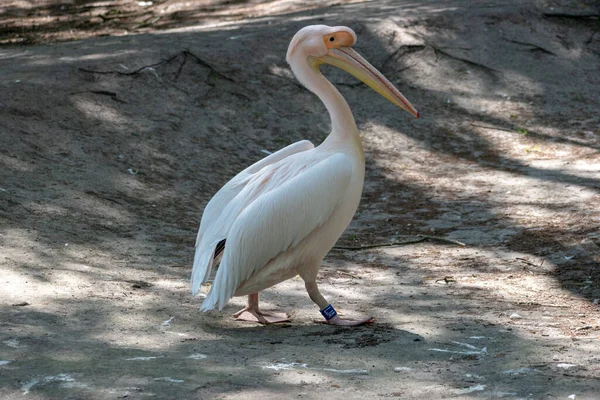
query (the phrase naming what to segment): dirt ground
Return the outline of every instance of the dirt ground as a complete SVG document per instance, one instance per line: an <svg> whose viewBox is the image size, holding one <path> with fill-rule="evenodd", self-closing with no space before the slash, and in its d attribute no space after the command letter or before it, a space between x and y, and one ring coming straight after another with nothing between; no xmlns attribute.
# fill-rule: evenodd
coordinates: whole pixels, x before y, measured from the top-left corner
<svg viewBox="0 0 600 400"><path fill-rule="evenodd" d="M0 176L0 399L384 399L600 399L600 49L600 1L384 1L372 2L226 1L39 1L10 0L0 5ZM318 144L328 133L329 119L321 102L296 82L284 58L289 40L300 27L315 23L351 26L360 37L355 48L385 74L422 113L417 121L341 71L323 69L349 101L363 135L368 167L364 195L356 217L338 245L353 246L402 241L429 235L464 242L466 246L429 240L409 245L358 250L334 249L326 259L319 276L320 289L343 315L373 314L375 324L346 330L313 322L321 317L297 278L263 292L264 308L288 311L293 317L291 324L261 326L233 321L229 315L244 305L245 298L234 298L223 312L199 313L202 296L191 297L188 283L197 228L203 207L220 186L245 166L294 141L308 139Z"/></svg>

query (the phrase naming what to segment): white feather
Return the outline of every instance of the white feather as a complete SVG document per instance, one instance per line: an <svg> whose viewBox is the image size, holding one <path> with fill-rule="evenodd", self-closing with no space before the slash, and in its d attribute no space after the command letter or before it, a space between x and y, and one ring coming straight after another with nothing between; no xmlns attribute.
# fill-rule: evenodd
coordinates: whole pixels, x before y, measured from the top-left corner
<svg viewBox="0 0 600 400"><path fill-rule="evenodd" d="M205 311L217 307L221 309L229 300L241 284L259 271L279 255L295 247L310 234L325 223L344 198L352 173L352 165L347 156L341 153L332 154L314 151L310 154L294 155L284 160L266 167L256 174L230 205L224 212L227 221L233 221L226 238L227 242L221 263L210 291L201 308ZM271 279L276 280L285 276L286 271L280 271Z"/></svg>
<svg viewBox="0 0 600 400"><path fill-rule="evenodd" d="M226 238L227 234L237 215L231 209L237 209L244 203L239 201L232 207L231 203L261 169L267 166L280 161L294 154L313 149L314 145L310 141L304 140L290 145L248 167L233 178L218 191L205 207L196 241L196 250L191 281L192 294L196 294L201 284L205 282L209 277L213 267L213 253L216 245L222 240Z"/></svg>

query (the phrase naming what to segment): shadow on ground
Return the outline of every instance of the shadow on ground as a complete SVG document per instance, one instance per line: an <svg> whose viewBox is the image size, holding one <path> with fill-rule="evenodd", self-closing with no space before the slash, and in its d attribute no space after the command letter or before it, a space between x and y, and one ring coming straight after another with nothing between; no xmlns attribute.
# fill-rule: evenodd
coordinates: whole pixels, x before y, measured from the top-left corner
<svg viewBox="0 0 600 400"><path fill-rule="evenodd" d="M0 213L3 253L2 311L3 377L0 393L5 397L122 396L276 398L286 393L344 398L367 391L385 397L449 396L544 397L597 393L597 352L590 344L598 330L595 300L600 297L598 228L600 122L597 115L598 25L592 5L584 10L508 3L501 6L480 2L413 2L357 3L231 22L194 31L102 38L37 47L5 47L0 53L2 131ZM326 71L353 107L367 150L367 175L363 203L342 244L367 244L422 234L445 236L468 243L467 249L429 244L364 252L333 252L324 267L320 284L343 310L377 314L379 323L350 332L311 323L317 312L296 280L264 294L266 305L297 309L294 324L277 327L237 326L225 317L244 302L239 298L223 313L198 314L199 300L188 297L187 282L200 210L221 185L243 167L296 140L319 142L327 135L329 122L318 99L297 85L283 58L290 37L308 23L349 25L359 34L358 50L386 74L419 109L424 118L414 122L352 79L335 71Z"/></svg>

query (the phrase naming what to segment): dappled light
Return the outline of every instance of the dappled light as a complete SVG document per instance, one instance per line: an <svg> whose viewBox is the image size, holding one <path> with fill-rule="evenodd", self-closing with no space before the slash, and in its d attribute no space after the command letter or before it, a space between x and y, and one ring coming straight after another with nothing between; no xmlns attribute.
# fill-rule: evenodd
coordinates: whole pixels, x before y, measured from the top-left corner
<svg viewBox="0 0 600 400"><path fill-rule="evenodd" d="M248 18L259 17L263 18L274 15L313 9L337 4L333 1L322 2L314 0L299 2L283 0L243 1L209 1L203 0L147 1L115 0L107 2L88 0L80 1L46 0L41 1L7 0L0 7L0 16L4 22L0 31L0 44L25 44L77 40L100 35L118 36L160 30L206 27L210 28L241 24ZM360 2L359 0L346 0L348 4Z"/></svg>
<svg viewBox="0 0 600 400"><path fill-rule="evenodd" d="M170 398L277 399L287 397L344 399L372 398L592 398L600 392L598 362L600 275L600 120L598 115L600 52L597 3L582 2L398 1L362 2L232 1L57 1L31 2L11 0L0 5L0 75L0 333L0 398ZM412 119L352 77L333 68L321 68L351 105L366 152L366 178L360 208L338 245L359 246L429 236L450 240L362 250L334 249L325 260L318 277L319 288L343 316L375 315L376 323L351 330L324 325L298 276L261 293L262 307L291 313L292 323L264 326L232 321L231 314L246 304L245 298L233 298L222 311L198 312L208 286L193 298L188 289L198 222L208 200L232 175L271 152L304 138L320 144L331 126L324 106L297 82L284 58L291 36L305 24L348 25L359 35L355 49L388 77L422 114L419 120Z"/></svg>

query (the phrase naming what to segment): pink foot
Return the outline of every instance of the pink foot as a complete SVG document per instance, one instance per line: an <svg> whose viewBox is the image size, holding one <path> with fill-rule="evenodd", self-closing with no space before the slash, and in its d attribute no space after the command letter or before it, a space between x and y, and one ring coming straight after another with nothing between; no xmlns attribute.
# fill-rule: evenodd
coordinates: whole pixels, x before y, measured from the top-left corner
<svg viewBox="0 0 600 400"><path fill-rule="evenodd" d="M286 313L270 313L264 312L257 308L247 307L232 315L238 320L241 321L258 322L256 323L266 324L287 322L291 321L289 317Z"/></svg>

